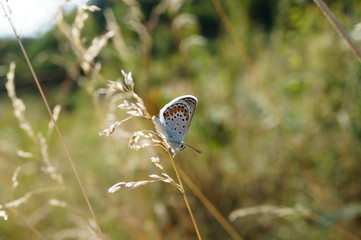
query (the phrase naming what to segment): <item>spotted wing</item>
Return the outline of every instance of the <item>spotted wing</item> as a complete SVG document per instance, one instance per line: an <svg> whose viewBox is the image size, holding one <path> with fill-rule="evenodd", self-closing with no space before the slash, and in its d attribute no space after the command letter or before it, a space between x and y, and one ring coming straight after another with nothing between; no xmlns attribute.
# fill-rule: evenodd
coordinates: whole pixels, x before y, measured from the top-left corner
<svg viewBox="0 0 361 240"><path fill-rule="evenodd" d="M172 143L181 144L183 140L186 135L188 130L196 108L197 103L197 99L193 96L189 95L185 95L177 98L173 100L162 108L160 111L160 121L163 125Z"/></svg>

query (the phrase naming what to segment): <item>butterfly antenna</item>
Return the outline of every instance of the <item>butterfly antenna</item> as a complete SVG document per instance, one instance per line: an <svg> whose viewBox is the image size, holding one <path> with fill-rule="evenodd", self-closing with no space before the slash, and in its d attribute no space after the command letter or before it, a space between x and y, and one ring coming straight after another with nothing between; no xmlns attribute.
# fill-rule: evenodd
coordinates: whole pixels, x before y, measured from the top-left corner
<svg viewBox="0 0 361 240"><path fill-rule="evenodd" d="M191 148L195 151L200 154L202 154L202 151L197 149L192 146L188 144L185 143L183 144Z"/></svg>

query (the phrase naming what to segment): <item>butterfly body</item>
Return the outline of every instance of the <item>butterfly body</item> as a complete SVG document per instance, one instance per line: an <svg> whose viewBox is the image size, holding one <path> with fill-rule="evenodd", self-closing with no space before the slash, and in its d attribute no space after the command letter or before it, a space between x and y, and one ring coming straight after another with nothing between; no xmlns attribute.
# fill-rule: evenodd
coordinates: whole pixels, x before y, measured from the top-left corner
<svg viewBox="0 0 361 240"><path fill-rule="evenodd" d="M197 98L191 95L185 95L174 99L169 103L164 106L160 111L159 115L159 119L153 115L153 120L155 124L157 130L162 136L165 140L168 146L174 154L181 150L185 148L183 141L187 133L197 105Z"/></svg>

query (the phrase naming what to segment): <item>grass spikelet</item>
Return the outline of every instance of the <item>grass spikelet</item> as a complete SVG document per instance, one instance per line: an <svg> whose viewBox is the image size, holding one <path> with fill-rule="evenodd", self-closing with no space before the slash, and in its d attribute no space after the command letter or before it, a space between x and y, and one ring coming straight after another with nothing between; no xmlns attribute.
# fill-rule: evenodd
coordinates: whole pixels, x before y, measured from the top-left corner
<svg viewBox="0 0 361 240"><path fill-rule="evenodd" d="M64 208L68 206L68 204L66 202L58 200L59 199L50 199L49 202L50 205Z"/></svg>
<svg viewBox="0 0 361 240"><path fill-rule="evenodd" d="M109 31L98 37L94 38L89 46L86 46L87 39L81 36L81 32L84 27L85 23L89 16L88 11L92 12L101 10L96 6L88 6L80 3L77 7L77 13L73 24L71 25L65 22L61 8L58 9L56 15L56 24L59 29L65 36L71 45L76 54L78 55L81 61L80 64L85 73L89 73L91 70L95 71L99 70L94 62L94 59L105 45L110 38L114 36L114 31Z"/></svg>
<svg viewBox="0 0 361 240"><path fill-rule="evenodd" d="M55 123L58 119L60 115L61 110L61 106L60 105L56 105L53 109L52 114L53 112L53 116L54 121L53 121L51 120L49 121L48 126L48 130L47 137L49 137L50 136L52 131L54 127L54 122L55 120Z"/></svg>
<svg viewBox="0 0 361 240"><path fill-rule="evenodd" d="M18 180L17 179L19 173L21 169L21 168L19 165L14 172L11 181L12 179L12 188L15 189L19 184Z"/></svg>
<svg viewBox="0 0 361 240"><path fill-rule="evenodd" d="M48 153L47 139L39 132L37 134L37 139L30 123L27 119L25 114L26 106L22 100L16 96L14 75L15 77L15 63L11 63L7 77L6 87L9 97L12 102L15 116L18 119L20 128L24 130L27 134L35 143L35 145L39 145L40 149L41 157L45 165L43 169L44 172L50 175L52 179L56 181L61 185L63 181L61 175L57 173L56 168L50 160ZM20 150L17 152L18 156L25 158L30 158L34 156L33 153ZM55 122L58 118L60 113L60 106L55 106L53 115ZM48 125L48 135L52 128L53 128L53 124L50 122ZM13 179L17 177L18 173L19 172L15 171ZM16 186L19 184L16 182Z"/></svg>
<svg viewBox="0 0 361 240"><path fill-rule="evenodd" d="M1 210L0 211L0 218L3 218L4 220L8 220L8 216L6 212L7 211Z"/></svg>
<svg viewBox="0 0 361 240"><path fill-rule="evenodd" d="M83 69L87 72L89 72L91 67L91 64L95 58L99 53L103 47L104 47L108 40L114 36L114 33L110 31L109 31L99 37L95 37L92 41L91 45L89 47L84 53L83 60L84 60L81 64Z"/></svg>
<svg viewBox="0 0 361 240"><path fill-rule="evenodd" d="M45 172L43 173L49 174L51 178L61 184L63 183L63 179L61 175L57 173L56 168L52 162L51 161L48 154L48 147L47 142L45 138L41 133L38 133L38 137L40 142L41 151L41 155L44 163L45 165L46 166L41 169Z"/></svg>
<svg viewBox="0 0 361 240"><path fill-rule="evenodd" d="M129 9L129 13L127 15L126 20L129 27L132 30L138 34L141 44L139 45L139 49L140 47L142 53L146 53L149 49L152 43L152 38L149 33L147 29L147 28L143 22L144 18L144 16L140 8L140 6L138 2L134 0L123 0L123 2L127 5Z"/></svg>
<svg viewBox="0 0 361 240"><path fill-rule="evenodd" d="M7 81L5 85L8 95L12 103L14 111L14 114L18 121L21 129L23 129L30 138L34 141L36 141L35 135L33 130L30 124L25 115L26 107L24 103L21 99L17 98L15 88L14 77L15 79L15 68L16 66L14 62L10 63L9 71L6 76L7 76Z"/></svg>
<svg viewBox="0 0 361 240"><path fill-rule="evenodd" d="M112 10L108 8L105 12L105 16L107 24L107 28L114 33L114 37L112 38L115 48L117 51L121 59L124 60L128 59L130 56L129 50L126 44L119 26Z"/></svg>
<svg viewBox="0 0 361 240"><path fill-rule="evenodd" d="M7 75L7 79L6 87L9 97L13 104L14 112L15 117L18 119L20 128L26 131L28 137L33 140L32 146L35 147L34 150L30 151L18 150L17 153L18 156L25 159L30 158L42 159L44 165L42 168L43 172L48 175L56 182L61 186L63 184L63 180L62 175L58 173L57 169L54 164L50 159L48 152L48 147L47 140L41 132L34 133L31 123L27 120L25 112L26 107L23 101L19 98L16 95L14 79L15 73L15 64L11 62L9 72ZM49 191L50 188L40 188L27 193L22 197L4 204L0 206L0 208L16 208L25 203L33 196L37 194ZM11 180L13 189L17 188L19 185L18 177L22 168L23 167L18 166L14 172ZM60 106L55 106L53 115L55 122L58 118L60 113ZM48 125L48 137L50 132L54 125L50 123ZM40 151L35 151L36 147L38 147Z"/></svg>
<svg viewBox="0 0 361 240"><path fill-rule="evenodd" d="M110 193L113 193L124 187L129 188L129 190L135 189L136 188L140 186L147 185L145 184L151 183L156 181L158 180L140 180L142 181L130 182L119 182L108 189L109 194Z"/></svg>
<svg viewBox="0 0 361 240"><path fill-rule="evenodd" d="M5 203L1 205L0 204L0 209L5 208L16 208L25 203L32 197L36 195L51 191L54 191L54 188L42 188L31 191L25 194L21 197L9 202Z"/></svg>
<svg viewBox="0 0 361 240"><path fill-rule="evenodd" d="M34 155L30 152L27 152L22 150L18 150L17 152L17 156L23 158L33 158Z"/></svg>
<svg viewBox="0 0 361 240"><path fill-rule="evenodd" d="M260 205L260 206L238 209L231 212L229 216L229 220L233 222L239 218L241 218L252 215L261 214L267 214L267 216L284 217L291 215L311 216L311 212L303 207L292 208L288 207L276 206L264 205Z"/></svg>

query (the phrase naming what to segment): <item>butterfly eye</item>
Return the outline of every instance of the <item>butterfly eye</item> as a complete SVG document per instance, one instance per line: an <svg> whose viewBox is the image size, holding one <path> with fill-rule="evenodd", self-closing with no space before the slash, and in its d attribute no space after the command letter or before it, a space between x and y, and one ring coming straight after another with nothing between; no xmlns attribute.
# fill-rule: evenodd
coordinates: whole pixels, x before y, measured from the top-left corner
<svg viewBox="0 0 361 240"><path fill-rule="evenodd" d="M182 143L180 147L180 151L181 150L185 149L185 147L183 143Z"/></svg>

